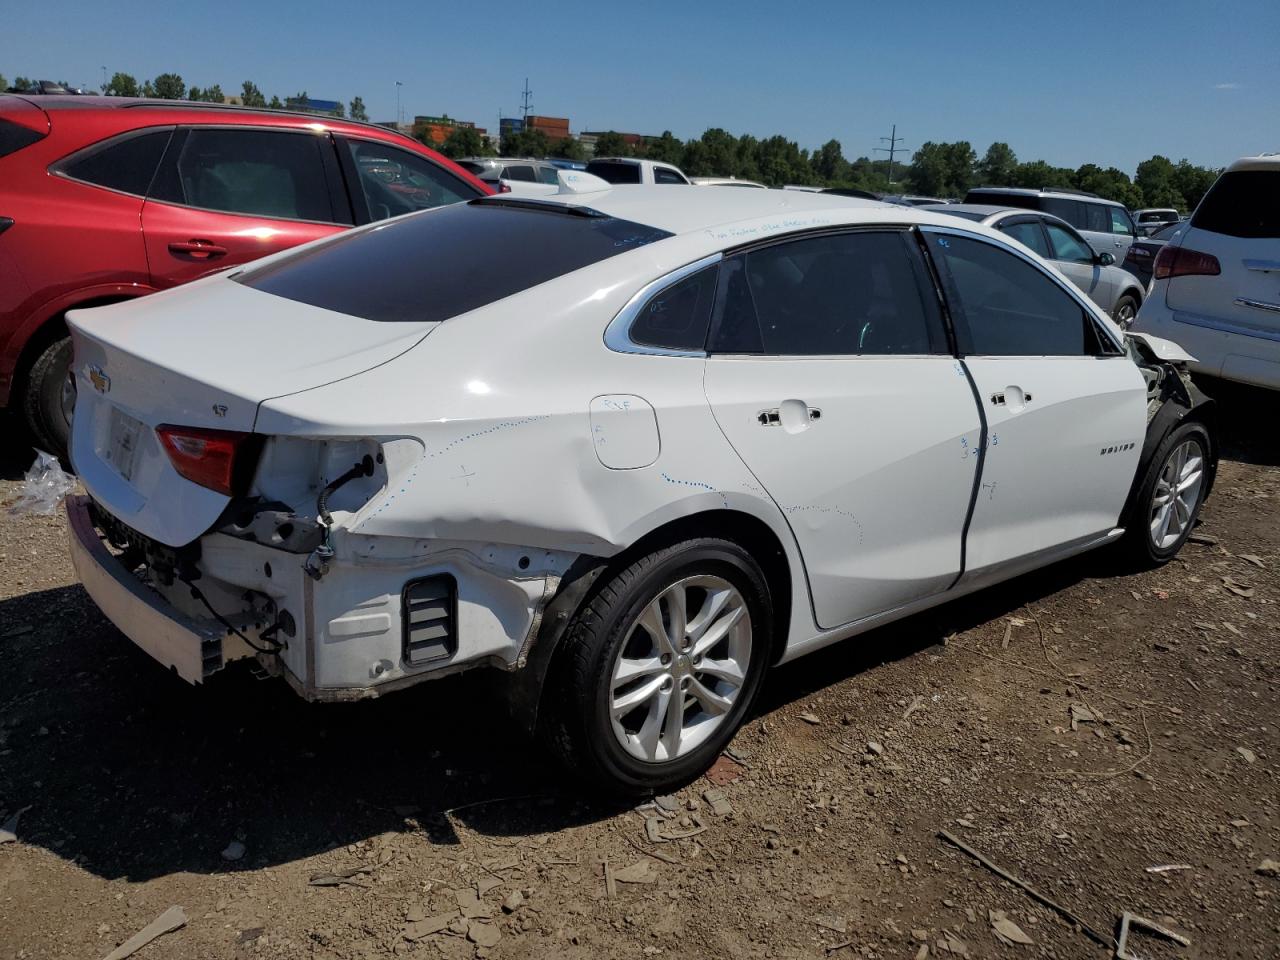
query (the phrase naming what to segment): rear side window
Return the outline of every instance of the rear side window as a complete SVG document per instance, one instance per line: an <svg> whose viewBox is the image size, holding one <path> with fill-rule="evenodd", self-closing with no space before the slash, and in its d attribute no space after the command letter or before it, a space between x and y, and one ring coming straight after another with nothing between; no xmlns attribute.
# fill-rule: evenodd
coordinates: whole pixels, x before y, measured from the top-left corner
<svg viewBox="0 0 1280 960"><path fill-rule="evenodd" d="M1192 227L1239 238L1280 238L1280 170L1242 170L1225 173L1218 178L1193 215Z"/></svg>
<svg viewBox="0 0 1280 960"><path fill-rule="evenodd" d="M865 232L812 237L767 246L725 260L721 282L724 288L712 350L780 355L828 355L927 354L943 350L945 339L933 297L924 295L925 279L922 266L906 235L898 232Z"/></svg>
<svg viewBox="0 0 1280 960"><path fill-rule="evenodd" d="M1080 201L1050 197L1043 197L1039 199L1038 208L1054 215L1067 222L1078 230L1091 229L1088 225L1088 216L1086 210L1086 204Z"/></svg>
<svg viewBox="0 0 1280 960"><path fill-rule="evenodd" d="M958 302L963 323L956 324L964 353L983 356L1073 356L1115 352L1109 341L1103 341L1083 307L1036 266L1009 252L990 244L955 236L932 236L930 242L935 255L946 265L951 297Z"/></svg>
<svg viewBox="0 0 1280 960"><path fill-rule="evenodd" d="M322 151L333 149L328 138L309 133L236 129L198 129L191 129L176 161L175 175L159 177L152 198L219 212L322 222L336 222Z"/></svg>
<svg viewBox="0 0 1280 960"><path fill-rule="evenodd" d="M550 166L538 167L538 175L540 183L551 185L558 185L558 168Z"/></svg>
<svg viewBox="0 0 1280 960"><path fill-rule="evenodd" d="M638 164L615 161L590 161L587 166L587 172L603 179L612 184L637 184L641 182L640 168Z"/></svg>
<svg viewBox="0 0 1280 960"><path fill-rule="evenodd" d="M664 289L650 299L632 323L629 334L634 343L677 350L698 351L704 349L717 281L718 266L711 266Z"/></svg>
<svg viewBox="0 0 1280 960"><path fill-rule="evenodd" d="M376 322L439 322L497 301L586 266L671 236L662 230L576 208L540 209L537 202L486 200L457 204L389 221L372 230L347 234L237 277L238 283L288 299Z"/></svg>
<svg viewBox="0 0 1280 960"><path fill-rule="evenodd" d="M43 138L46 134L7 120L0 119L0 157L4 157L36 142Z"/></svg>
<svg viewBox="0 0 1280 960"><path fill-rule="evenodd" d="M654 178L656 184L664 184L687 185L687 181L676 171L670 168L654 166Z"/></svg>
<svg viewBox="0 0 1280 960"><path fill-rule="evenodd" d="M139 196L145 196L172 135L172 127L160 130L116 138L83 151L63 163L59 169L65 176L99 186Z"/></svg>

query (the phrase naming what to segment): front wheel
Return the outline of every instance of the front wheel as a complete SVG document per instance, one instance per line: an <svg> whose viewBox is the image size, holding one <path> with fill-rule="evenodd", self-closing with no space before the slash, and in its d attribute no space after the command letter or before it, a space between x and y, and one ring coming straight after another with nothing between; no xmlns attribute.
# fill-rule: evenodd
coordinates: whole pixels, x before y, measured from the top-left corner
<svg viewBox="0 0 1280 960"><path fill-rule="evenodd" d="M1136 317L1140 305L1134 296L1127 294L1119 299L1112 310L1112 318L1122 330L1128 330Z"/></svg>
<svg viewBox="0 0 1280 960"><path fill-rule="evenodd" d="M544 736L567 768L609 793L638 794L667 791L691 781L710 766L741 725L761 685L768 659L773 612L763 575L751 556L736 542L699 537L645 555L610 578L576 614L556 655L544 697Z"/></svg>
<svg viewBox="0 0 1280 960"><path fill-rule="evenodd" d="M1129 542L1131 551L1138 559L1155 564L1165 563L1178 553L1193 529L1207 492L1210 446L1208 434L1200 423L1190 422L1175 428L1161 443L1149 466L1129 521Z"/></svg>

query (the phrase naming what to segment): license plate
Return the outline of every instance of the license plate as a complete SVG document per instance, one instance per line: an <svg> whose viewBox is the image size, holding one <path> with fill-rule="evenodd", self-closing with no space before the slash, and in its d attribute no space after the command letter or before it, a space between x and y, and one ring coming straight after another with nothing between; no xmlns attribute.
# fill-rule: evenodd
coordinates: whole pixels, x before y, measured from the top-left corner
<svg viewBox="0 0 1280 960"><path fill-rule="evenodd" d="M126 481L131 481L139 456L139 450L144 424L124 413L117 408L112 408L109 427L109 435L105 458Z"/></svg>

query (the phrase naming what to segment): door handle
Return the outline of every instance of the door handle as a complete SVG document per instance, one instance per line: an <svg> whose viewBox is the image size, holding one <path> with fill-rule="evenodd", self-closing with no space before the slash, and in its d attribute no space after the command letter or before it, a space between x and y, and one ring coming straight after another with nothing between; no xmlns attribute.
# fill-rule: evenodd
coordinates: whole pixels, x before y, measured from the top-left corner
<svg viewBox="0 0 1280 960"><path fill-rule="evenodd" d="M1032 393L1023 391L1019 386L1008 386L1004 390L995 392L990 395L990 401L993 406L1006 406L1016 411L1032 401Z"/></svg>
<svg viewBox="0 0 1280 960"><path fill-rule="evenodd" d="M229 252L226 248L206 240L195 239L185 242L170 242L167 249L177 257L199 260L209 260L224 256Z"/></svg>
<svg viewBox="0 0 1280 960"><path fill-rule="evenodd" d="M757 422L763 426L782 426L791 434L808 428L811 422L820 420L822 416L822 409L808 406L805 401L790 399L783 402L780 407L763 410L757 414Z"/></svg>

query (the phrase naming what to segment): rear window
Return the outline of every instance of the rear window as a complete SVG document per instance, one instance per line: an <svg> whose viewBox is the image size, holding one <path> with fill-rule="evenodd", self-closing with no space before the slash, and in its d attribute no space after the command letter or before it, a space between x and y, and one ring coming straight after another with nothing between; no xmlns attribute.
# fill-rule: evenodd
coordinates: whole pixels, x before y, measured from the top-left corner
<svg viewBox="0 0 1280 960"><path fill-rule="evenodd" d="M641 180L641 172L638 164L615 161L590 161L587 166L587 172L603 179L612 184L639 184Z"/></svg>
<svg viewBox="0 0 1280 960"><path fill-rule="evenodd" d="M64 162L59 171L70 178L138 196L145 196L172 134L172 128L167 127L160 130L127 135L90 148Z"/></svg>
<svg viewBox="0 0 1280 960"><path fill-rule="evenodd" d="M984 191L970 191L966 196L964 202L968 204L978 204L1014 207L1024 209L1041 209L1040 198L1036 195L1008 192Z"/></svg>
<svg viewBox="0 0 1280 960"><path fill-rule="evenodd" d="M1139 216L1139 222L1144 224L1151 223L1162 223L1169 220L1176 219L1177 215L1175 211L1157 210L1142 212Z"/></svg>
<svg viewBox="0 0 1280 960"><path fill-rule="evenodd" d="M8 120L0 119L0 157L4 157L36 142L43 138L45 134Z"/></svg>
<svg viewBox="0 0 1280 960"><path fill-rule="evenodd" d="M665 231L580 208L542 207L535 201L485 200L448 206L386 222L374 230L347 235L235 278L244 285L287 299L377 322L439 322L494 302L621 253L672 236Z"/></svg>
<svg viewBox="0 0 1280 960"><path fill-rule="evenodd" d="M1222 174L1201 202L1192 219L1192 227L1216 233L1243 238L1280 238L1280 171L1260 170L1242 170Z"/></svg>

